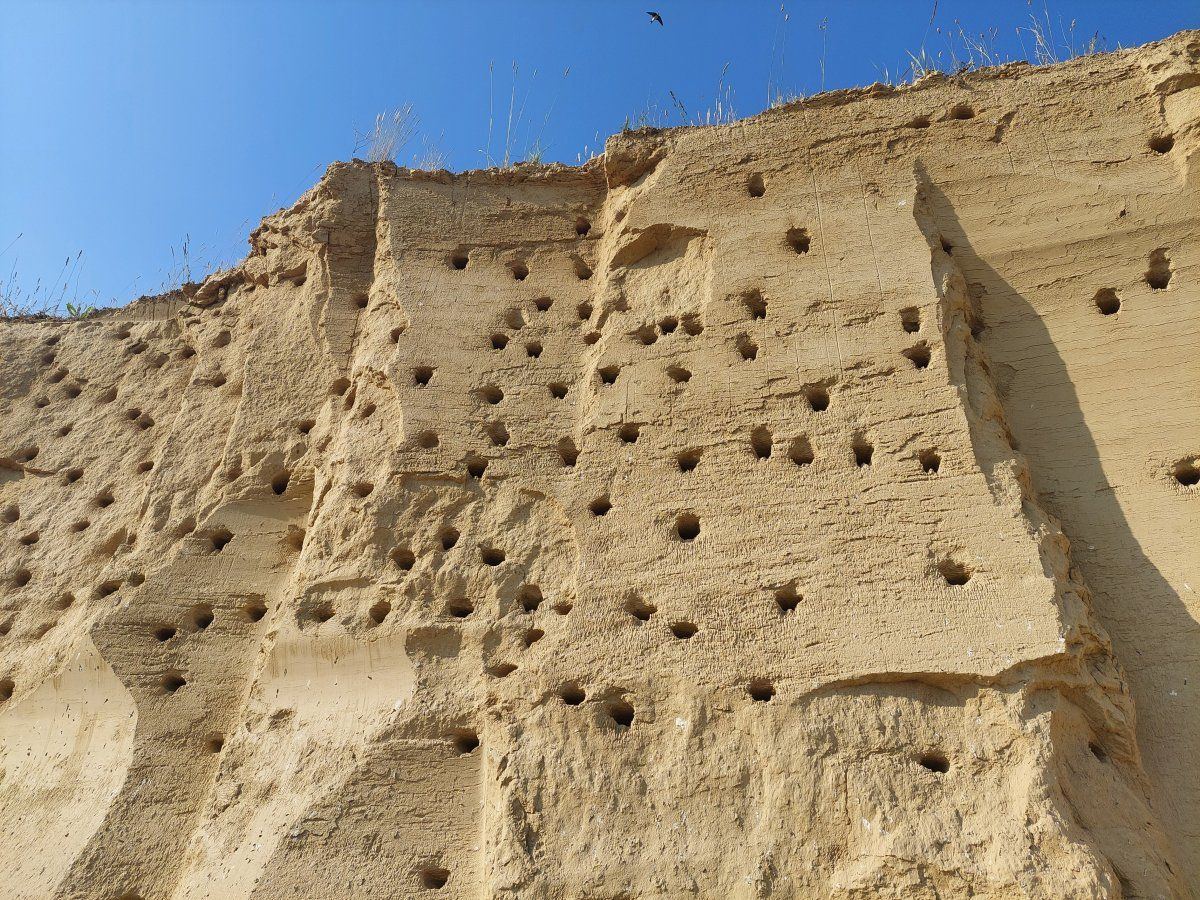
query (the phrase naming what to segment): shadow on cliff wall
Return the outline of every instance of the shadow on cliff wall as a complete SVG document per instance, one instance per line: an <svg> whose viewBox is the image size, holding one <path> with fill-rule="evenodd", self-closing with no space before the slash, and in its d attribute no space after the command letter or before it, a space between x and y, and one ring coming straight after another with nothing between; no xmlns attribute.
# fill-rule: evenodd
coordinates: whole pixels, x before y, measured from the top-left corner
<svg viewBox="0 0 1200 900"><path fill-rule="evenodd" d="M1101 458L1067 367L1045 323L1035 306L978 256L951 202L920 166L917 174L939 231L952 245L952 255L974 296L984 295L986 306L1004 305L1019 321L1022 359L1037 358L1039 396L1054 398L1054 446L1029 438L1013 420L1013 401L1001 394L1009 423L1029 463L1032 481L1043 507L1056 516L1074 548L1088 546L1088 553L1071 556L1092 594L1095 612L1112 641L1114 654L1124 669L1138 717L1138 744L1151 785L1151 800L1160 825L1171 836L1176 864L1166 867L1194 886L1200 878L1200 779L1188 775L1192 762L1200 756L1200 713L1190 707L1180 716L1183 699L1173 708L1165 684L1200 684L1200 657L1196 652L1198 623L1140 546L1105 475ZM981 342L993 363L1004 360L1003 345L989 328L985 314ZM1063 473L1039 468L1038 461L1051 456L1072 460L1069 483L1062 483ZM1134 603L1140 612L1130 615L1128 604Z"/></svg>

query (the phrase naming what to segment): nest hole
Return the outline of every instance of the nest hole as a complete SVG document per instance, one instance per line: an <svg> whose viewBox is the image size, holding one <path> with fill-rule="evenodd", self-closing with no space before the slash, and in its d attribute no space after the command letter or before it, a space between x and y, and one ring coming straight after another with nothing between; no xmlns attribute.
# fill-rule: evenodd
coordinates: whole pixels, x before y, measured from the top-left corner
<svg viewBox="0 0 1200 900"><path fill-rule="evenodd" d="M693 623L685 621L673 622L669 627L672 634L675 638L682 640L688 640L695 636L699 628Z"/></svg>
<svg viewBox="0 0 1200 900"><path fill-rule="evenodd" d="M696 469L701 459L701 452L695 448L681 452L676 455L676 461L679 471L685 473L689 473Z"/></svg>
<svg viewBox="0 0 1200 900"><path fill-rule="evenodd" d="M649 621L653 615L657 612L657 607L653 604L637 596L633 596L628 599L624 605L624 609L635 619L642 622Z"/></svg>
<svg viewBox="0 0 1200 900"><path fill-rule="evenodd" d="M750 443L752 451L757 459L761 460L765 460L771 457L773 449L773 437L769 429L764 426L760 426L752 432Z"/></svg>
<svg viewBox="0 0 1200 900"><path fill-rule="evenodd" d="M695 514L689 513L682 513L677 518L675 529L676 536L683 542L690 542L696 539L700 533L700 520Z"/></svg>
<svg viewBox="0 0 1200 900"><path fill-rule="evenodd" d="M451 734L451 743L455 751L460 755L469 755L479 748L481 742L476 731L468 729L461 729Z"/></svg>
<svg viewBox="0 0 1200 900"><path fill-rule="evenodd" d="M1116 291L1111 288L1104 288L1097 292L1093 299L1094 304L1101 314L1108 316L1115 314L1121 309L1121 301Z"/></svg>
<svg viewBox="0 0 1200 900"><path fill-rule="evenodd" d="M569 682L564 684L559 688L558 695L563 703L569 706L577 706L583 703L586 698L586 693L576 682Z"/></svg>
<svg viewBox="0 0 1200 900"><path fill-rule="evenodd" d="M779 610L783 613L789 613L794 611L798 606L802 598L797 589L795 582L792 582L775 590L774 598Z"/></svg>
<svg viewBox="0 0 1200 900"><path fill-rule="evenodd" d="M449 871L443 868L437 867L427 867L419 870L418 876L421 886L426 889L439 890L445 887L448 882L450 875Z"/></svg>
<svg viewBox="0 0 1200 900"><path fill-rule="evenodd" d="M160 685L164 694L173 694L187 684L186 680L179 672L169 672L160 678Z"/></svg>
<svg viewBox="0 0 1200 900"><path fill-rule="evenodd" d="M539 586L535 584L526 584L521 589L518 595L518 601L523 611L527 613L533 613L540 607L544 600L542 592Z"/></svg>
<svg viewBox="0 0 1200 900"><path fill-rule="evenodd" d="M786 239L787 243L795 253L802 255L806 254L810 251L811 245L811 236L806 228L790 228L786 234Z"/></svg>
<svg viewBox="0 0 1200 900"><path fill-rule="evenodd" d="M622 699L614 699L609 701L605 704L606 712L615 724L623 728L629 728L634 723L635 713L633 706L628 702Z"/></svg>
<svg viewBox="0 0 1200 900"><path fill-rule="evenodd" d="M950 763L948 758L943 752L934 750L922 753L918 760L920 765L924 768L936 774L944 774L948 772L950 767Z"/></svg>
<svg viewBox="0 0 1200 900"><path fill-rule="evenodd" d="M1172 468L1172 475L1176 483L1184 487L1193 487L1200 483L1200 465L1197 458L1188 458L1178 461Z"/></svg>
<svg viewBox="0 0 1200 900"><path fill-rule="evenodd" d="M938 563L937 569L947 584L953 586L963 586L969 582L972 576L972 571L966 564L954 559L944 559Z"/></svg>
<svg viewBox="0 0 1200 900"><path fill-rule="evenodd" d="M860 468L870 467L872 465L874 449L872 445L863 438L857 438L852 445L855 463Z"/></svg>
<svg viewBox="0 0 1200 900"><path fill-rule="evenodd" d="M828 391L823 385L811 385L804 389L805 397L811 410L815 412L822 412L828 409L830 404L830 396Z"/></svg>
<svg viewBox="0 0 1200 900"><path fill-rule="evenodd" d="M1169 134L1164 135L1157 135L1150 138L1148 142L1149 149L1158 154L1165 154L1169 152L1173 149L1175 142L1174 137Z"/></svg>
<svg viewBox="0 0 1200 900"><path fill-rule="evenodd" d="M756 678L751 680L747 686L747 694L756 702L769 702L775 695L775 690L772 683L768 679L762 678Z"/></svg>

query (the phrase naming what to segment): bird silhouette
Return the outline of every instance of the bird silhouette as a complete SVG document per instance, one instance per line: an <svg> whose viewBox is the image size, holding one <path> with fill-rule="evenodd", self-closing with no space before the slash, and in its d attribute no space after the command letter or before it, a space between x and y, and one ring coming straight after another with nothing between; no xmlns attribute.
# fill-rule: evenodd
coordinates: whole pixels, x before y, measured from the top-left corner
<svg viewBox="0 0 1200 900"><path fill-rule="evenodd" d="M663 19L659 13L654 11L647 11L647 14L652 22L656 23L661 26L665 25L664 24Z"/></svg>

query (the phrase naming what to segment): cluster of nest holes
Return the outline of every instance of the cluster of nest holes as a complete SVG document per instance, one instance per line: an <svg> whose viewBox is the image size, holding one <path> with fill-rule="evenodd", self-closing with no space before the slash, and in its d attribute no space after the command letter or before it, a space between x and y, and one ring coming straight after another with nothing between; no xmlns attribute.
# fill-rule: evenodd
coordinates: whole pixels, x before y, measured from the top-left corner
<svg viewBox="0 0 1200 900"><path fill-rule="evenodd" d="M518 258L507 262L505 266L512 278L517 281L524 281L529 277L530 271L528 263L525 259ZM466 270L471 262L469 250L460 249L451 252L447 258L448 265L452 269L460 271ZM579 280L586 280L592 277L593 271L579 255L572 254L571 259L573 272ZM575 224L575 232L578 237L584 237L590 232L591 226L590 222L583 218L578 218Z"/></svg>
<svg viewBox="0 0 1200 900"><path fill-rule="evenodd" d="M613 697L602 702L604 711L611 721L622 730L630 728L634 723L636 714L633 705L622 697ZM562 703L568 706L577 707L582 705L587 699L586 691L576 681L567 681L559 687L557 694Z"/></svg>
<svg viewBox="0 0 1200 900"><path fill-rule="evenodd" d="M205 632L215 621L215 614L212 605L208 603L199 603L192 606L185 614L182 625L183 629L190 633ZM248 598L241 606L240 617L247 622L259 622L265 617L267 610L265 603L259 598ZM152 636L158 643L166 643L174 639L180 632L180 627L167 623L160 623L151 629Z"/></svg>
<svg viewBox="0 0 1200 900"><path fill-rule="evenodd" d="M751 454L758 460L763 461L773 458L775 448L773 435L766 426L759 426L752 431L749 442ZM787 458L797 466L807 466L813 463L815 458L813 447L807 436L802 435L793 439L787 450ZM873 465L875 448L869 439L862 435L854 435L851 444L852 456L857 467L864 469ZM941 458L936 449L927 448L918 452L917 459L924 473L934 474L940 470ZM701 456L699 450L688 450L675 455L676 464L681 472L691 472L699 464Z"/></svg>
<svg viewBox="0 0 1200 900"><path fill-rule="evenodd" d="M506 562L507 557L504 549L488 543L477 546L479 562L490 568L498 568ZM392 564L402 572L411 572L417 564L417 554L409 546L401 546L393 549L389 555ZM438 533L437 546L444 552L449 552L461 543L461 533L452 526L447 526ZM594 515L605 515L608 510L606 498L598 498L591 504ZM527 604L532 602L531 595L522 595L522 603ZM537 592L536 586L528 586L527 591ZM527 610L536 608L536 603L532 606L526 605ZM537 602L541 602L539 593Z"/></svg>

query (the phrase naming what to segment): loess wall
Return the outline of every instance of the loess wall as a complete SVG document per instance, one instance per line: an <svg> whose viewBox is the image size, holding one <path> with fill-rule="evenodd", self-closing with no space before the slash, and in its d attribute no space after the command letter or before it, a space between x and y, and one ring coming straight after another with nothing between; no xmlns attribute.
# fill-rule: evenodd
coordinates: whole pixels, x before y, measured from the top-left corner
<svg viewBox="0 0 1200 900"><path fill-rule="evenodd" d="M338 163L293 207L263 220L244 263L199 285L82 321L15 321L0 325L0 876L6 898L201 898L1192 897L1200 887L1200 598L1200 430L1196 410L1200 313L1200 32L1134 51L821 96L724 127L622 133L589 165L450 174Z"/></svg>

